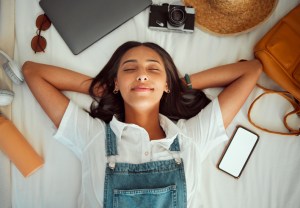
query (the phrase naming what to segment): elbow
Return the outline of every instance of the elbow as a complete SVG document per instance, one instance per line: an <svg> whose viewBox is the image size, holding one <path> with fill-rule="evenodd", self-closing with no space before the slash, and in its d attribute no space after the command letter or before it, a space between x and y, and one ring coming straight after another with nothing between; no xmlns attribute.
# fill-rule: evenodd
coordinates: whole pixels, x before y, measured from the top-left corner
<svg viewBox="0 0 300 208"><path fill-rule="evenodd" d="M35 64L35 63L31 61L27 61L23 64L22 68L22 72L25 79L26 80L28 80L28 77L31 77L33 73L35 66L34 68Z"/></svg>
<svg viewBox="0 0 300 208"><path fill-rule="evenodd" d="M253 62L253 74L254 72L257 76L258 77L260 76L263 70L263 66L261 62L257 59L254 59Z"/></svg>
<svg viewBox="0 0 300 208"><path fill-rule="evenodd" d="M263 68L262 64L258 59L254 59L254 60L249 61L248 69L245 74L246 75L250 77L252 77L252 79L258 80L263 70Z"/></svg>

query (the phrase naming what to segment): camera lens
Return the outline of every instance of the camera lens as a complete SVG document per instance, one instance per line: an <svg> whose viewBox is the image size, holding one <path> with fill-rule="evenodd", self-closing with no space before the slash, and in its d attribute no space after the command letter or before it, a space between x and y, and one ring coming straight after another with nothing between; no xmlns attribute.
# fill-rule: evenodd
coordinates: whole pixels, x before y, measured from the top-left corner
<svg viewBox="0 0 300 208"><path fill-rule="evenodd" d="M184 7L180 6L174 6L169 10L168 15L169 13L169 17L168 21L170 24L171 25L175 27L179 27L183 25L185 23L186 17L186 12Z"/></svg>

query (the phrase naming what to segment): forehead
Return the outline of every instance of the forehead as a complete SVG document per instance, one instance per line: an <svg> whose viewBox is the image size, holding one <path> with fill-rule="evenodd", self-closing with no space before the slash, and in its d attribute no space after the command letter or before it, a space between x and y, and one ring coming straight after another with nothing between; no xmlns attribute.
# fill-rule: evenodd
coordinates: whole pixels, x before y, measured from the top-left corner
<svg viewBox="0 0 300 208"><path fill-rule="evenodd" d="M131 59L139 61L151 60L155 60L161 63L163 63L163 61L160 55L154 50L148 47L144 46L139 46L131 49L126 52L121 59L121 63L127 60Z"/></svg>

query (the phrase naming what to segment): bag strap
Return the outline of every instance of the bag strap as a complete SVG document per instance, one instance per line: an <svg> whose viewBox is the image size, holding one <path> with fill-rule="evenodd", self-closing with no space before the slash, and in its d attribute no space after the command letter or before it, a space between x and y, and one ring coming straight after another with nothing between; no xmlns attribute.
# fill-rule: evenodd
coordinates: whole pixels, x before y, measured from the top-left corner
<svg viewBox="0 0 300 208"><path fill-rule="evenodd" d="M296 130L290 127L287 122L287 118L292 115L296 113L299 117L300 115L300 105L298 101L296 101L294 97L289 92L285 91L277 91L265 88L258 84L257 85L257 86L265 91L264 93L263 93L254 100L250 106L248 112L248 119L251 124L259 129L270 133L282 135L288 135L292 136L294 135L299 136L300 134L300 127L299 130ZM288 133L270 130L266 128L264 128L253 122L252 118L251 117L251 111L254 105L259 99L268 94L277 94L281 96L289 102L294 108L294 110L288 113L284 116L283 121L285 126L289 131Z"/></svg>

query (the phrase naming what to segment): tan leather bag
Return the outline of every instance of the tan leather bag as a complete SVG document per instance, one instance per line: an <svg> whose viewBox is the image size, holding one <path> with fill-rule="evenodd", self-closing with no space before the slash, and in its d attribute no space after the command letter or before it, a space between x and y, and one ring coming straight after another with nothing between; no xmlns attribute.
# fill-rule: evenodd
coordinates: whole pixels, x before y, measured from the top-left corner
<svg viewBox="0 0 300 208"><path fill-rule="evenodd" d="M288 135L300 135L300 129L298 130L292 129L287 123L287 117L296 114L300 117L300 104L299 106L300 98L300 5L298 5L285 16L268 32L262 38L254 47L254 56L262 62L264 72L287 92L276 92L276 91L264 88L265 92L256 99L249 108L248 115L249 121L255 126L267 132ZM294 108L292 112L288 113L284 118L284 123L289 132L290 133L284 133L266 129L259 126L252 121L250 113L255 102L261 97L271 93L277 93L289 101Z"/></svg>

